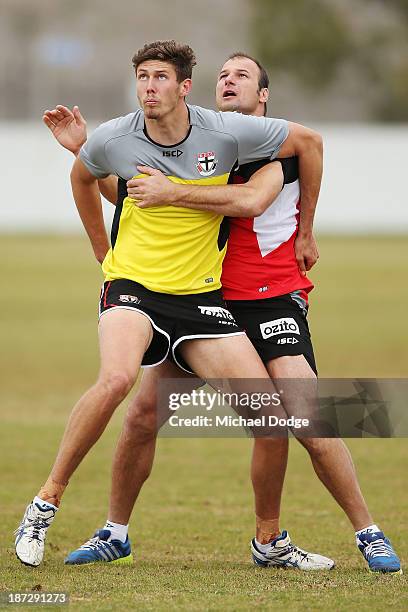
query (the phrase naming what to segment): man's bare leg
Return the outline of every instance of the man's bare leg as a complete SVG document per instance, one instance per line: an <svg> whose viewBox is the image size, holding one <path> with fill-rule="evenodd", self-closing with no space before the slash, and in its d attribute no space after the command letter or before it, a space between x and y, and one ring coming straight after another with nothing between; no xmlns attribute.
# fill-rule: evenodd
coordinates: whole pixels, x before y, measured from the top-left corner
<svg viewBox="0 0 408 612"><path fill-rule="evenodd" d="M321 481L347 515L356 532L374 523L369 512L359 486L355 469L350 453L342 440L337 438L303 438L298 441L305 447L309 454L315 471ZM297 356L286 356L271 360L267 365L268 372L273 379L317 379L303 355ZM306 393L309 386L305 386Z"/></svg>
<svg viewBox="0 0 408 612"><path fill-rule="evenodd" d="M401 564L390 542L378 526L374 524L360 489L351 456L343 441L337 438L299 438L299 442L306 448L310 456L316 474L346 514L355 529L356 543L368 564L370 572L393 573L402 573ZM299 395L306 406L316 406L317 389L316 378L304 357L300 355L282 357L269 362L267 366L269 373L275 380L280 379L279 384L285 390L284 379L289 377L293 381L288 381L286 398L290 397L291 386L295 392L290 401L285 401L285 409L288 414L296 412L297 405L301 412L303 407L299 403ZM313 384L295 384L301 378L308 379Z"/></svg>
<svg viewBox="0 0 408 612"><path fill-rule="evenodd" d="M167 378L192 378L192 389L196 387L197 378L184 372L169 360L160 365L144 372L140 388L128 409L116 449L113 464L111 493L108 520L123 525L127 525L140 490L143 484L150 474L153 462L157 433L160 426L157 421L157 386L160 379ZM268 374L249 341L246 338L245 347L249 349L251 357L255 356L255 363L248 366L251 370L245 369L248 377L269 379ZM200 368L209 370L208 378L219 378L220 370L209 367L214 358L204 363L204 355ZM225 370L224 378L235 378L238 372L235 368L236 359ZM215 340L208 340L188 341L192 343L197 342L200 349L207 343ZM227 338L228 344L236 337ZM242 373L242 366L238 373Z"/></svg>
<svg viewBox="0 0 408 612"><path fill-rule="evenodd" d="M255 500L256 526L256 538L259 543L265 544L271 541L280 534L280 510L282 493L288 458L288 438L255 438L253 448L251 467L251 477Z"/></svg>
<svg viewBox="0 0 408 612"><path fill-rule="evenodd" d="M121 433L116 448L113 462L111 490L108 521L123 525L127 525L140 490L146 480L149 476L152 468L154 457L157 434L162 423L158 423L157 400L157 389L159 381L165 378L192 378L195 382L197 379L183 371L169 360L154 368L150 368L144 371L141 384L127 411ZM164 413L161 417L163 422L167 419ZM167 417L172 414L169 410ZM192 387L196 387L196 381Z"/></svg>
<svg viewBox="0 0 408 612"><path fill-rule="evenodd" d="M251 467L251 476L255 497L255 505L257 520L256 537L260 536L262 543L271 541L279 532L279 525L280 503L287 462L288 445L286 439L268 439L256 438L254 442L253 455ZM246 337L244 343L241 335L233 338L185 341L181 348L184 358L200 375L215 379L221 375L226 378L243 378L268 379L268 374L258 355ZM232 358L231 350L240 355L241 359ZM214 349L218 352L216 361L213 353ZM212 343L216 343L221 347L216 349Z"/></svg>
<svg viewBox="0 0 408 612"><path fill-rule="evenodd" d="M16 542L16 554L23 563L36 566L40 564L43 557L46 532L54 517L62 495L72 474L81 461L103 432L115 409L128 393L135 382L142 358L151 341L152 331L150 321L143 315L135 311L120 309L113 309L102 316L99 327L99 335L101 364L99 376L95 385L83 395L72 411L61 443L57 457L49 477L32 504L28 506L17 533Z"/></svg>
<svg viewBox="0 0 408 612"><path fill-rule="evenodd" d="M270 532L275 530L279 514L273 514L280 511L280 499L287 458L287 447L279 440L267 440L258 438L254 450L255 460L252 470L256 509L265 512L266 520L257 521L257 533L268 536L264 545L256 538L250 543L254 563L265 567L274 565L276 566L295 567L302 570L326 570L334 567L334 562L329 558L313 553L305 553L292 545L288 534L283 534L279 540L271 543ZM208 379L236 378L245 380L250 393L251 391L251 379L257 379L252 391L257 392L265 379L272 385L270 374L265 368L253 346L245 336L204 340L191 340L183 342L180 348L183 357L190 366L200 377ZM273 465L277 470L279 481L276 487L272 473ZM280 459L273 456L274 450L281 453ZM267 491L266 497L262 488L265 483ZM277 495L279 502L272 496ZM269 510L268 501L273 509Z"/></svg>
<svg viewBox="0 0 408 612"><path fill-rule="evenodd" d="M90 449L102 434L114 411L129 392L135 382L142 358L151 341L152 329L149 320L140 313L124 309L113 309L102 316L99 325L99 336L101 365L98 380L79 400L72 411L61 442L57 457L48 479L38 496L42 499L58 505L60 498L54 484L66 486L70 477Z"/></svg>
<svg viewBox="0 0 408 612"><path fill-rule="evenodd" d="M242 379L269 379L269 375L253 346L245 334L240 335L217 338L184 340L180 345L180 351L184 359L198 376L206 380L235 378Z"/></svg>

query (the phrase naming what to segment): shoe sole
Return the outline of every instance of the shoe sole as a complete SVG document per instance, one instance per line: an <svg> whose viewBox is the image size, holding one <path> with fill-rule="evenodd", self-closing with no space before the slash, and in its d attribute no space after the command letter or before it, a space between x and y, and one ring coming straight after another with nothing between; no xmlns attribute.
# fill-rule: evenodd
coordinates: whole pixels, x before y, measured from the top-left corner
<svg viewBox="0 0 408 612"><path fill-rule="evenodd" d="M371 574L376 575L382 574L380 575L389 575L394 576L399 575L403 575L403 569L392 571L376 570L372 570L368 568L368 572Z"/></svg>
<svg viewBox="0 0 408 612"><path fill-rule="evenodd" d="M253 563L256 567L261 567L267 569L276 568L282 570L290 570L308 572L313 571L311 572L324 571L330 571L336 568L335 562L331 567L319 568L309 568L308 570L293 566L292 565L270 564L267 562L262 563L260 560L253 555L252 559Z"/></svg>
<svg viewBox="0 0 408 612"><path fill-rule="evenodd" d="M334 570L337 567L334 565L329 568L311 568L307 570L292 566L274 565L262 566L255 563L254 565L257 567L260 567L266 570L269 569L277 569L283 571L307 572L325 572Z"/></svg>
<svg viewBox="0 0 408 612"><path fill-rule="evenodd" d="M64 562L65 565L72 566L86 566L99 564L110 565L116 564L119 565L129 565L133 564L133 556L131 553L130 555L117 559L113 561L95 561L84 563L66 563Z"/></svg>

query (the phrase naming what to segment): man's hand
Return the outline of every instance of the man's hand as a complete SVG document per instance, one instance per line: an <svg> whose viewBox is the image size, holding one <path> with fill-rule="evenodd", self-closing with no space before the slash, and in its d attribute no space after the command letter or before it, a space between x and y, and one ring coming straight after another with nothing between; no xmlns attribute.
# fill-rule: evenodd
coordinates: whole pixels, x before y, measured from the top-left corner
<svg viewBox="0 0 408 612"><path fill-rule="evenodd" d="M135 204L140 208L146 208L166 205L170 205L174 197L174 184L159 170L144 166L137 166L140 173L148 175L147 178L132 179L127 182L128 192L128 196L135 200Z"/></svg>
<svg viewBox="0 0 408 612"><path fill-rule="evenodd" d="M86 123L79 110L78 106L74 106L72 111L61 105L57 105L55 109L45 111L43 118L43 122L50 130L57 141L65 148L77 156L81 147L87 139Z"/></svg>
<svg viewBox="0 0 408 612"><path fill-rule="evenodd" d="M103 248L101 249L94 249L94 252L96 260L101 264L102 264L104 260L109 249Z"/></svg>
<svg viewBox="0 0 408 612"><path fill-rule="evenodd" d="M302 275L306 277L306 272L312 268L318 260L319 256L317 245L314 237L312 233L308 234L303 234L299 232L296 238L294 246L295 250L295 254L299 269Z"/></svg>

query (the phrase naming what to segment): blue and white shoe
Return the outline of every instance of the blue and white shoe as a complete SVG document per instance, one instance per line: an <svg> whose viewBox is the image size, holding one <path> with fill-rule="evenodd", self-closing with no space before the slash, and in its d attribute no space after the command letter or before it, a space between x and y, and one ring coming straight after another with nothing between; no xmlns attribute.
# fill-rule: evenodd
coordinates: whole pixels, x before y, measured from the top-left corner
<svg viewBox="0 0 408 612"><path fill-rule="evenodd" d="M23 564L35 567L39 565L43 559L46 535L48 529L54 519L57 509L56 507L46 502L40 503L32 501L27 507L24 515L19 527L15 532L16 537L15 542L15 551L18 558Z"/></svg>
<svg viewBox="0 0 408 612"><path fill-rule="evenodd" d="M368 563L369 571L383 573L397 573L402 574L400 561L393 548L389 539L387 539L382 531L373 532L371 531L365 531L359 534L356 538L357 545L359 549Z"/></svg>
<svg viewBox="0 0 408 612"><path fill-rule="evenodd" d="M252 558L255 564L264 567L277 567L287 569L296 569L305 571L316 570L329 570L334 568L335 564L333 560L318 554L306 552L291 543L290 537L287 531L283 531L280 536L271 541L267 551L262 552L257 548L255 539L252 540L251 545Z"/></svg>
<svg viewBox="0 0 408 612"><path fill-rule="evenodd" d="M107 562L117 564L129 564L133 562L133 557L131 551L131 546L128 536L124 543L119 540L111 539L111 532L107 528L96 531L95 535L76 550L70 553L63 563L73 565L90 564L100 562Z"/></svg>

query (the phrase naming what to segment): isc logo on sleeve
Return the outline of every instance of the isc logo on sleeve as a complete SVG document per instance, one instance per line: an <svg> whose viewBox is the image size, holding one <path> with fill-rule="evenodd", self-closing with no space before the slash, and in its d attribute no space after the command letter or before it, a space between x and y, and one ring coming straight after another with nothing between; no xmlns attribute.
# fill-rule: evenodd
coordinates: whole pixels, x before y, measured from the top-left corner
<svg viewBox="0 0 408 612"><path fill-rule="evenodd" d="M281 334L287 333L296 334L300 335L299 326L293 318L281 318L260 324L260 330L263 338L266 339Z"/></svg>

